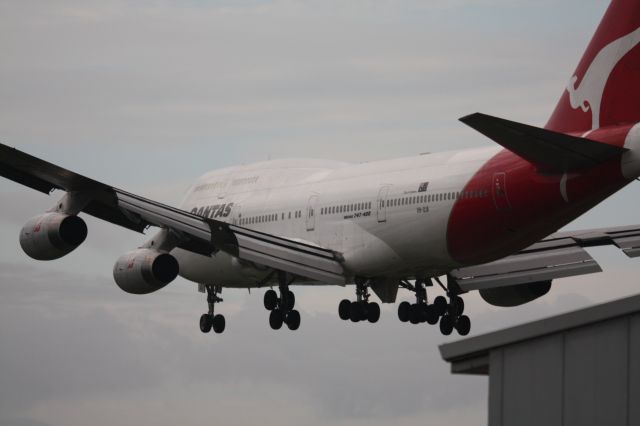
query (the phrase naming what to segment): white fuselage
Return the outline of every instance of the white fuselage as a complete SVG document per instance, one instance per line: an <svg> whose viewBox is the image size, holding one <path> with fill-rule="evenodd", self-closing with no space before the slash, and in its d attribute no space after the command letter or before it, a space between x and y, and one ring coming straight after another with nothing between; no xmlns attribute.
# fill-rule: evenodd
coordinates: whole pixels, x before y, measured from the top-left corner
<svg viewBox="0 0 640 426"><path fill-rule="evenodd" d="M446 236L448 219L456 197L475 172L490 158L500 151L499 146L481 149L447 152L359 164L313 160L275 160L212 171L200 177L188 191L180 208L194 213L259 231L331 249L343 254L345 267L350 276L402 278L433 275L459 266L448 254ZM259 285L269 272L255 265L248 265L223 253L207 257L176 248L173 253L180 262L180 275L194 282L232 287L250 287Z"/></svg>

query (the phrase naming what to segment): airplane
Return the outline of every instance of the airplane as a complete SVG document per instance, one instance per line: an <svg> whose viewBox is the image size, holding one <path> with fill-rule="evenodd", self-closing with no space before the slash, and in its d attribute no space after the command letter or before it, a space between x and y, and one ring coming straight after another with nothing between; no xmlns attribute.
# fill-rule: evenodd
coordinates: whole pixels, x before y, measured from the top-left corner
<svg viewBox="0 0 640 426"><path fill-rule="evenodd" d="M81 212L140 233L153 226L159 230L140 247L121 256L114 264L113 278L122 291L144 295L160 290L179 276L198 284L198 290L207 295L208 310L199 318L200 331L222 333L226 326L225 316L216 312L223 288L266 288L263 300L272 329L298 329L301 321L292 287L300 285L353 285L356 298L338 303L338 315L344 321L377 323L381 306L372 299L372 292L384 303L395 303L400 287L415 293L415 304L404 301L397 306L401 322L438 324L442 334L469 334L472 322L464 312L463 294L475 290L490 304L507 307L525 304L547 294L554 279L602 271L584 247L615 245L630 257L640 256L640 225L562 232L558 230L640 177L640 109L635 103L640 97L640 0L613 0L544 129L479 113L465 116L459 120L496 142L495 146L356 164L312 159L274 160L211 171L196 179L178 208L150 200L68 170L5 145L0 145L0 175L45 194L61 189L66 194L46 212L29 220L20 232L20 245L27 255L38 260L56 260L80 246L88 234ZM427 297L427 290L444 292L436 297Z"/></svg>

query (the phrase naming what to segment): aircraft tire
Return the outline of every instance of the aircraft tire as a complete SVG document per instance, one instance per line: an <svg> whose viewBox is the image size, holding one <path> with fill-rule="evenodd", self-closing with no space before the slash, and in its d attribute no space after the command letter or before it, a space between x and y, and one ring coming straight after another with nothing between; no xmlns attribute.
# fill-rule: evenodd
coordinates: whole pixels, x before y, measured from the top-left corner
<svg viewBox="0 0 640 426"><path fill-rule="evenodd" d="M270 311L274 310L277 306L278 298L277 293L272 289L270 289L265 292L264 297L264 301L263 299L265 309L269 310Z"/></svg>
<svg viewBox="0 0 640 426"><path fill-rule="evenodd" d="M226 321L224 316L220 314L218 314L213 317L212 324L213 329L215 333L219 334L223 332L225 328L226 325Z"/></svg>
<svg viewBox="0 0 640 426"><path fill-rule="evenodd" d="M450 335L452 333L454 326L453 318L448 314L446 314L441 317L440 321L440 325L439 325L441 333L446 336Z"/></svg>
<svg viewBox="0 0 640 426"><path fill-rule="evenodd" d="M434 324L438 323L439 317L437 310L437 308L433 305L428 305L427 304L425 313L426 315L426 322L431 325L436 325Z"/></svg>
<svg viewBox="0 0 640 426"><path fill-rule="evenodd" d="M398 309L398 317L401 322L405 322L409 321L409 317L411 306L410 302L404 301L399 304Z"/></svg>
<svg viewBox="0 0 640 426"><path fill-rule="evenodd" d="M422 318L422 310L420 305L418 304L413 304L410 306L409 317L409 321L410 323L415 325L420 323Z"/></svg>
<svg viewBox="0 0 640 426"><path fill-rule="evenodd" d="M293 310L293 309L295 305L295 296L293 292L291 291L287 291L286 304L287 302L287 310L289 311Z"/></svg>
<svg viewBox="0 0 640 426"><path fill-rule="evenodd" d="M363 317L363 309L362 305L358 302L351 302L350 307L350 318L352 322L359 322Z"/></svg>
<svg viewBox="0 0 640 426"><path fill-rule="evenodd" d="M446 313L448 304L444 296L437 296L434 301L433 305L436 309L436 313L440 316L444 315Z"/></svg>
<svg viewBox="0 0 640 426"><path fill-rule="evenodd" d="M462 315L464 311L464 301L461 297L457 296L453 296L455 297L452 297L449 306L449 313L454 317L458 317Z"/></svg>
<svg viewBox="0 0 640 426"><path fill-rule="evenodd" d="M299 311L295 310L293 310L288 313L286 320L287 327L291 330L296 330L298 329L300 325L301 319Z"/></svg>
<svg viewBox="0 0 640 426"><path fill-rule="evenodd" d="M343 299L340 303L338 309L338 311L340 319L345 320L345 321L350 319L351 300Z"/></svg>
<svg viewBox="0 0 640 426"><path fill-rule="evenodd" d="M465 336L469 334L471 326L471 323L469 317L465 315L461 315L456 322L455 327L457 331L461 336Z"/></svg>
<svg viewBox="0 0 640 426"><path fill-rule="evenodd" d="M377 303L373 302L372 303L368 303L367 308L367 320L371 323L375 323L379 320L380 316L380 307Z"/></svg>
<svg viewBox="0 0 640 426"><path fill-rule="evenodd" d="M280 309L276 309L272 310L269 316L269 323L272 329L277 330L281 328L283 323L283 318Z"/></svg>
<svg viewBox="0 0 640 426"><path fill-rule="evenodd" d="M211 317L212 316L207 313L201 315L200 320L200 329L202 333L207 333L211 331L212 325L212 321Z"/></svg>

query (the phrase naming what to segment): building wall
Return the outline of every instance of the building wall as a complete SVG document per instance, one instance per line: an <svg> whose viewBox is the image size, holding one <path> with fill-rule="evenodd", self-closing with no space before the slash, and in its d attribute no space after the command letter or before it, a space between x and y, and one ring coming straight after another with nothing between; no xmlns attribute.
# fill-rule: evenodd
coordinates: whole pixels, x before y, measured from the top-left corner
<svg viewBox="0 0 640 426"><path fill-rule="evenodd" d="M632 316L618 318L506 346L491 350L489 358L490 369L489 398L489 426L532 425L562 426L619 425L640 426L640 313Z"/></svg>

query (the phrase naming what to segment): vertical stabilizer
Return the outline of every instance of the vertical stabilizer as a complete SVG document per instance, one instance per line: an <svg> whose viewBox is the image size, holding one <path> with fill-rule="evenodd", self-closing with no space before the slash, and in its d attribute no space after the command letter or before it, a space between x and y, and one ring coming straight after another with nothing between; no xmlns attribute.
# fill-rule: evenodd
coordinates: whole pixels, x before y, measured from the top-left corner
<svg viewBox="0 0 640 426"><path fill-rule="evenodd" d="M591 41L570 80L546 126L547 129L559 132L586 132L614 124L633 123L640 121L640 37L640 0L613 0L606 12Z"/></svg>

